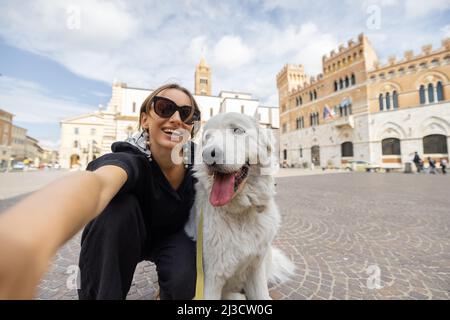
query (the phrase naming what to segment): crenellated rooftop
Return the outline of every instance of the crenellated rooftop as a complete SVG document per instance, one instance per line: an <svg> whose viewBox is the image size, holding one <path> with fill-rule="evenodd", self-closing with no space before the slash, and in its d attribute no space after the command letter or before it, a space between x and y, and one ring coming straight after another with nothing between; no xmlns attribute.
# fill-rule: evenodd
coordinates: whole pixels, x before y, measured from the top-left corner
<svg viewBox="0 0 450 320"><path fill-rule="evenodd" d="M442 40L442 44L440 48L433 50L432 46L433 45L429 44L422 46L420 54L415 55L413 50L408 50L404 52L402 59L398 60L396 56L393 55L389 56L388 61L382 65L380 61L375 61L373 67L370 71L371 72L398 66L405 63L411 62L415 60L421 59L437 54L443 53L450 50L450 38L446 38Z"/></svg>
<svg viewBox="0 0 450 320"><path fill-rule="evenodd" d="M305 83L299 85L290 92L290 94L294 94L302 91L307 90L314 87L323 80L323 73L319 74L315 77L312 76L306 79L308 80L304 82Z"/></svg>
<svg viewBox="0 0 450 320"><path fill-rule="evenodd" d="M293 64L285 64L282 69L279 71L277 75L277 79L281 76L288 71L288 69L295 71L304 73L304 68L302 64L297 64L299 65Z"/></svg>
<svg viewBox="0 0 450 320"><path fill-rule="evenodd" d="M343 44L339 45L337 53L335 50L330 51L329 55L323 55L322 60L324 64L335 59L340 56L347 53L352 50L356 47L363 44L365 39L365 36L362 32L358 37L358 38L356 43L353 39L348 40L347 42L347 46L346 48Z"/></svg>

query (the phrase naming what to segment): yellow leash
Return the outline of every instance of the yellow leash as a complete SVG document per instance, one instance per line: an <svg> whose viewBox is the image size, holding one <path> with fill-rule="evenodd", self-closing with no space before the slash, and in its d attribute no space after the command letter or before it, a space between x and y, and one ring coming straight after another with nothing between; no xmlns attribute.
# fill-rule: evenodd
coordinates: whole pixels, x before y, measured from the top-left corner
<svg viewBox="0 0 450 320"><path fill-rule="evenodd" d="M197 234L196 253L196 269L197 273L196 286L196 290L194 300L204 300L204 283L203 260L203 209L203 205L200 214L200 218L198 226Z"/></svg>

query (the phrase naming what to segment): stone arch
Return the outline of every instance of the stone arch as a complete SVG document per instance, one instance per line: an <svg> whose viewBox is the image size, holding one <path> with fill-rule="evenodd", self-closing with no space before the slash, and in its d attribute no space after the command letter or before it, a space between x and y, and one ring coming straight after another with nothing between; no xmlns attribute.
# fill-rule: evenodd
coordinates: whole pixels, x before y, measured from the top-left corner
<svg viewBox="0 0 450 320"><path fill-rule="evenodd" d="M376 98L377 98L380 93L384 94L384 93L396 91L399 93L402 92L402 87L397 83L393 81L389 81L382 83L378 88L378 90Z"/></svg>
<svg viewBox="0 0 450 320"><path fill-rule="evenodd" d="M415 85L416 89L419 90L421 85L425 85L426 86L430 83L435 84L439 81L443 81L443 84L449 82L447 75L439 71L430 71L421 76L416 80Z"/></svg>
<svg viewBox="0 0 450 320"><path fill-rule="evenodd" d="M70 157L70 168L72 168L80 165L80 156L77 154L72 154Z"/></svg>
<svg viewBox="0 0 450 320"><path fill-rule="evenodd" d="M311 138L310 142L311 140L310 144L310 148L314 145L319 145L320 143L319 137L316 135L315 135Z"/></svg>
<svg viewBox="0 0 450 320"><path fill-rule="evenodd" d="M399 125L397 123L391 122L387 122L380 127L378 131L377 138L380 141L386 138L396 138L400 140L406 138L406 133L404 129Z"/></svg>
<svg viewBox="0 0 450 320"><path fill-rule="evenodd" d="M450 134L450 123L446 120L442 118L434 116L433 116L426 119L421 123L420 128L420 136L425 136L433 134L441 134L447 136Z"/></svg>
<svg viewBox="0 0 450 320"><path fill-rule="evenodd" d="M351 129L341 129L338 136L337 135L337 139L336 143L340 145L342 143L350 141L350 142L354 141L353 130Z"/></svg>

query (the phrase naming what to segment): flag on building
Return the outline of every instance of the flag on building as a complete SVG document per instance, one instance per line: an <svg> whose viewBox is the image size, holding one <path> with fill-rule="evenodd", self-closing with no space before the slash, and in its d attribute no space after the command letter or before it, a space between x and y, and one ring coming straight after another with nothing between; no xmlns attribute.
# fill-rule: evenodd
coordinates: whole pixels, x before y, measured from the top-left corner
<svg viewBox="0 0 450 320"><path fill-rule="evenodd" d="M323 117L325 120L334 118L334 111L327 106L329 105L325 105L323 113Z"/></svg>

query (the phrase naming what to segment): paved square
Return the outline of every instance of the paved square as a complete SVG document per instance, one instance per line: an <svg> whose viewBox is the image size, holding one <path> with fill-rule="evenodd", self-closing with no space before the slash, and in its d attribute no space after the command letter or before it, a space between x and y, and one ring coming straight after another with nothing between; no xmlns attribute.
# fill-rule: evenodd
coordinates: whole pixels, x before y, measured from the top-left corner
<svg viewBox="0 0 450 320"><path fill-rule="evenodd" d="M360 173L337 173L330 174L277 178L277 200L284 219L275 243L288 254L297 266L297 274L289 283L270 289L274 299L450 299L450 199L448 195L450 187L450 176ZM39 286L37 299L77 299L73 274L78 260L80 234L59 251L46 276ZM128 299L154 299L157 281L154 266L148 262L142 262L137 267ZM17 201L20 197L0 201L0 211Z"/></svg>

